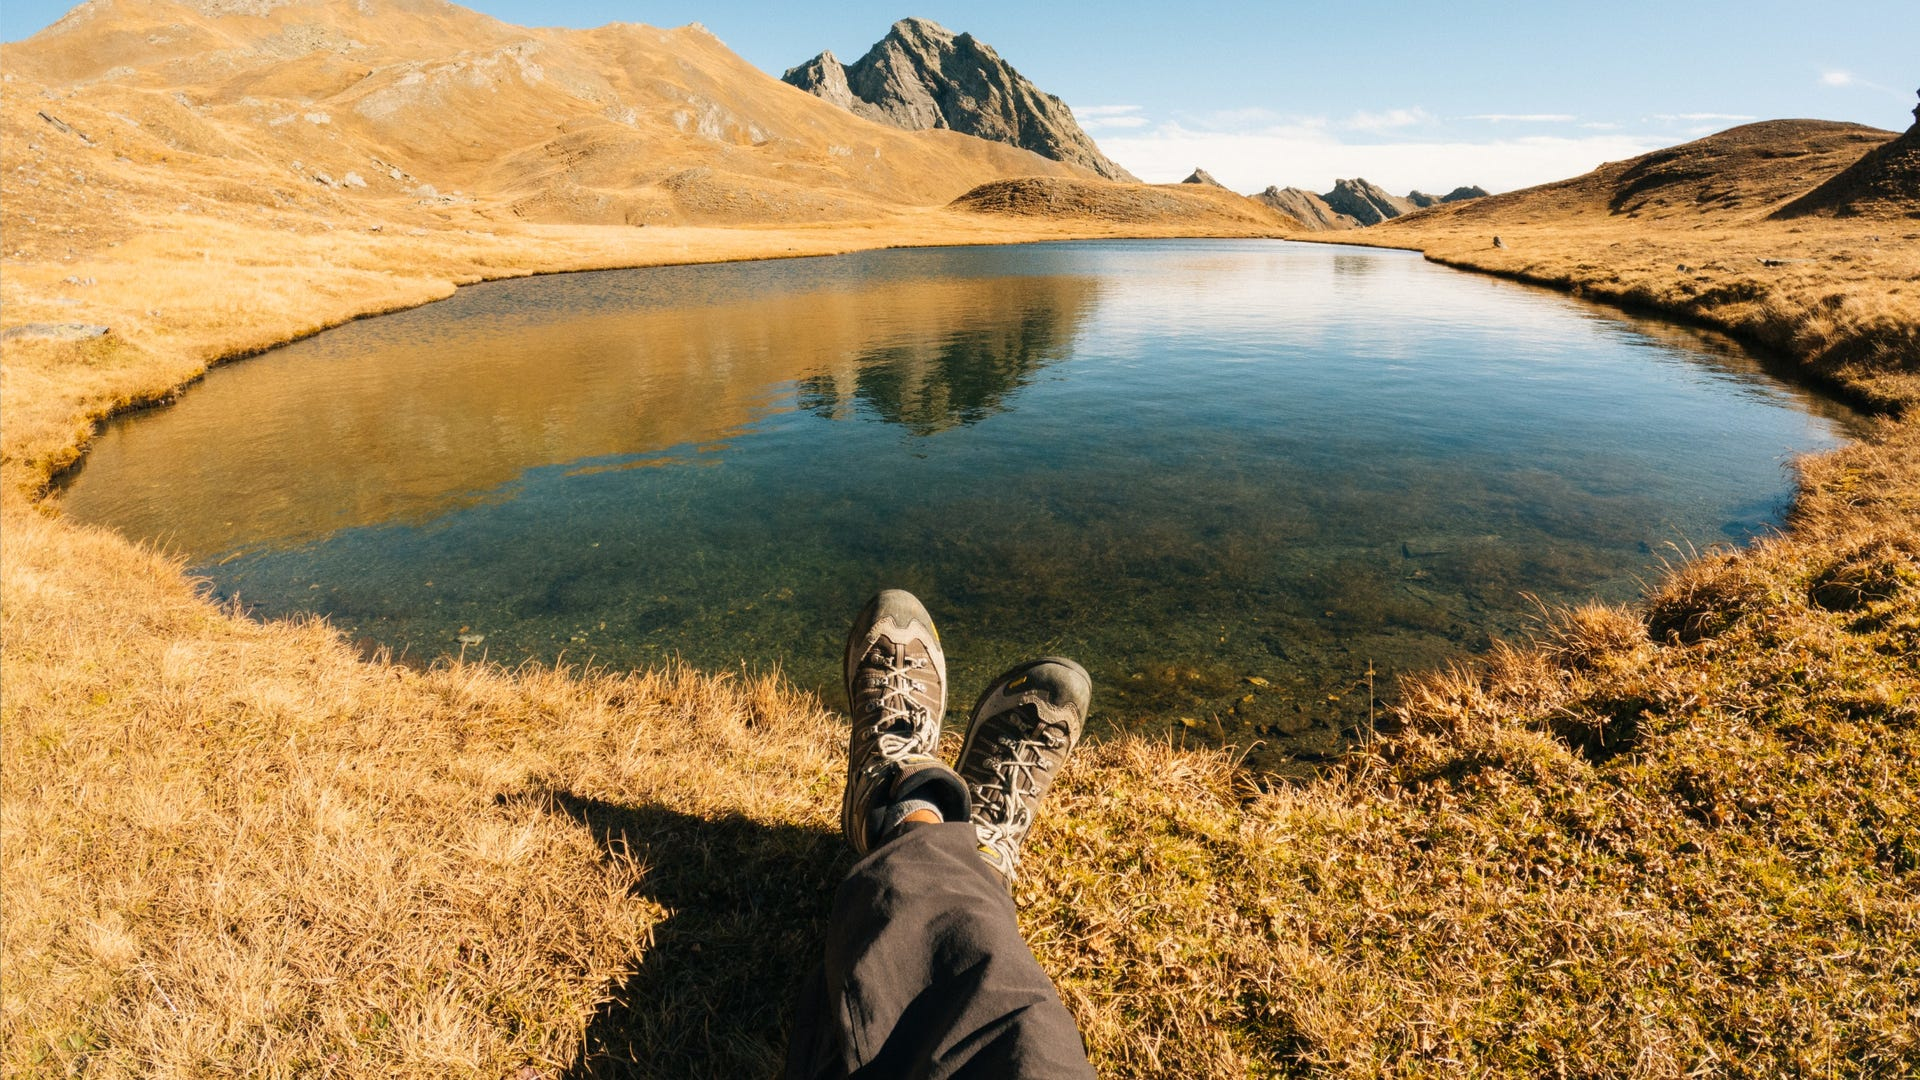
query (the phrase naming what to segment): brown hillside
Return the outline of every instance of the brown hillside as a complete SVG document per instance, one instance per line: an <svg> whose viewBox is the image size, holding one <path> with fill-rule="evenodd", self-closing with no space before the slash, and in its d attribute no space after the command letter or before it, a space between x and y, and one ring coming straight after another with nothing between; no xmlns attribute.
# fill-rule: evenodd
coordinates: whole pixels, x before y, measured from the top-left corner
<svg viewBox="0 0 1920 1080"><path fill-rule="evenodd" d="M952 208L975 213L1138 224L1172 223L1186 221L1216 225L1263 228L1279 233L1300 231L1303 227L1297 220L1281 212L1223 188L1193 183L1162 185L1122 184L1060 178L1031 177L989 182L967 192L952 203Z"/></svg>
<svg viewBox="0 0 1920 1080"><path fill-rule="evenodd" d="M1915 108L1916 123L1898 138L1872 150L1847 169L1777 212L1775 217L1788 218L1820 214L1859 215L1890 215L1920 218L1920 107Z"/></svg>
<svg viewBox="0 0 1920 1080"><path fill-rule="evenodd" d="M1541 223L1615 215L1635 218L1660 219L1753 213L1799 196L1894 137L1893 133L1857 124L1809 120L1777 120L1740 126L1688 143L1603 166L1579 177L1481 199L1438 205L1420 216L1426 224L1514 221Z"/></svg>
<svg viewBox="0 0 1920 1080"><path fill-rule="evenodd" d="M1798 358L1809 376L1843 389L1866 405L1892 410L1920 397L1920 234L1904 216L1914 211L1914 200L1887 199L1879 216L1856 213L1802 224L1780 219L1777 210L1812 191L1870 191L1862 172L1912 139L1860 125L1806 120L1784 120L1740 126L1687 144L1608 164L1580 177L1501 195L1437 206L1353 235L1354 242L1421 248L1428 258L1636 307L1655 309L1728 331L1747 341Z"/></svg>
<svg viewBox="0 0 1920 1080"><path fill-rule="evenodd" d="M253 4L92 0L47 30L0 53L8 76L7 133L28 142L105 148L85 170L118 186L191 193L218 201L347 217L430 217L453 206L472 206L492 219L609 224L766 222L870 217L876 206L942 204L983 181L1013 175L1080 175L1074 168L1016 148L944 131L904 132L869 123L783 84L741 60L698 25L668 31L624 23L587 31L518 28L440 0L403 0L375 5L323 0Z"/></svg>

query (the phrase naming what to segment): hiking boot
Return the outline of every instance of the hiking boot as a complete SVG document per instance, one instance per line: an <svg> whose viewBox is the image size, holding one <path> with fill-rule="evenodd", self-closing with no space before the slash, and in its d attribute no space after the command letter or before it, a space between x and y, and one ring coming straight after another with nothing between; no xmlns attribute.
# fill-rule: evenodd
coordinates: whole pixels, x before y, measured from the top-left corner
<svg viewBox="0 0 1920 1080"><path fill-rule="evenodd" d="M853 622L842 667L852 720L842 818L843 834L856 853L864 855L883 840L882 827L887 808L911 798L934 803L945 821L965 821L968 808L965 784L936 756L946 698L944 655L931 618L916 598L902 590L885 590L870 600Z"/></svg>
<svg viewBox="0 0 1920 1080"><path fill-rule="evenodd" d="M1017 666L990 685L976 704L956 767L969 791L980 854L1010 887L1016 879L1021 846L1032 827L1036 810L1082 733L1091 698L1091 679L1085 669L1072 660L1052 656Z"/></svg>

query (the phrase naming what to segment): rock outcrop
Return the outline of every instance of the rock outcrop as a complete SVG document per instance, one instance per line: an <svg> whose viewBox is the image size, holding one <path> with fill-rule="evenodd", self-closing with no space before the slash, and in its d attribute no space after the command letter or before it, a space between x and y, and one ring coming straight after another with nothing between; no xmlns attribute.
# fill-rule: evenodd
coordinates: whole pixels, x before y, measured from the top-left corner
<svg viewBox="0 0 1920 1080"><path fill-rule="evenodd" d="M991 47L964 33L956 34L928 20L911 18L896 22L885 37L856 62L844 66L828 51L784 73L786 82L871 120L910 130L943 128L1024 148L1049 158L1078 166L1109 179L1133 181L1133 176L1106 157L1078 124L1067 105L1057 97L1040 90L997 55Z"/></svg>
<svg viewBox="0 0 1920 1080"><path fill-rule="evenodd" d="M787 71L783 77L786 82L804 89L827 102L871 119L882 119L877 109L853 95L850 89L845 68L830 50L821 53L806 63Z"/></svg>
<svg viewBox="0 0 1920 1080"><path fill-rule="evenodd" d="M1331 231L1358 228L1360 223L1355 219L1333 209L1321 195L1296 187L1280 188L1272 186L1250 197L1298 220L1308 229L1314 231Z"/></svg>
<svg viewBox="0 0 1920 1080"><path fill-rule="evenodd" d="M1337 179L1333 190L1320 196L1334 211L1352 218L1362 226L1372 225L1401 216L1418 208L1406 199L1392 195L1363 179Z"/></svg>
<svg viewBox="0 0 1920 1080"><path fill-rule="evenodd" d="M1205 185L1224 189L1225 185L1216 180L1213 176L1204 169L1196 167L1194 171L1181 182L1187 184Z"/></svg>

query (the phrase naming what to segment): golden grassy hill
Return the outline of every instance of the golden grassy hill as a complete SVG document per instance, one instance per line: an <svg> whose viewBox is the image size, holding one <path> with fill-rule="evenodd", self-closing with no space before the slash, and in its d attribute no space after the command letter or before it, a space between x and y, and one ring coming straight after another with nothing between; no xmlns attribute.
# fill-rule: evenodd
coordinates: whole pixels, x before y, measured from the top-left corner
<svg viewBox="0 0 1920 1080"><path fill-rule="evenodd" d="M1750 343L1793 359L1804 375L1874 408L1896 410L1920 395L1920 223L1913 218L1920 196L1863 201L1855 212L1796 220L1781 212L1817 189L1920 139L1852 124L1804 120L1784 120L1744 125L1689 143L1606 165L1580 177L1463 203L1443 204L1352 235L1352 242L1420 248L1436 261L1495 273L1637 308L1660 311L1730 332Z"/></svg>
<svg viewBox="0 0 1920 1080"><path fill-rule="evenodd" d="M111 153L92 165L100 181L279 211L326 215L345 223L432 217L445 208L471 205L487 220L639 225L843 220L872 215L876 206L935 206L986 180L1013 175L1077 175L1076 170L1017 148L942 131L905 132L860 120L750 67L698 25L669 30L622 23L587 31L519 28L440 0L178 3L165 0L91 0L39 35L5 49L9 126L30 141L48 144L71 137L35 113L45 113Z"/></svg>
<svg viewBox="0 0 1920 1080"><path fill-rule="evenodd" d="M250 621L206 601L176 562L62 518L44 488L106 414L181 392L210 364L360 315L434 300L462 282L531 272L841 251L897 243L1004 242L1073 236L1271 233L1268 225L982 213L944 205L982 183L1066 169L965 137L870 126L746 67L698 30L526 31L439 4L95 4L2 54L0 323L105 326L108 331L9 333L0 349L0 1070L11 1076L739 1076L773 1072L794 976L817 956L827 894L844 865L831 813L843 776L844 721L786 686L681 670L631 673L452 665L421 671L362 657L323 623ZM1905 419L1864 444L1807 464L1789 534L1680 568L1635 609L1585 609L1551 619L1539 642L1409 687L1393 735L1299 786L1246 775L1231 754L1117 737L1082 752L1036 831L1020 896L1023 925L1107 1075L1902 1076L1920 1056L1920 479L1920 421ZM1548 222L1549 198L1479 218L1429 212L1349 236L1722 325L1890 411L1915 403L1916 246L1897 216L1765 224L1799 176L1733 200L1648 202L1636 218L1595 197ZM1805 192L1846 168L1854 132L1820 151L1720 155L1718 169L1803 169Z"/></svg>
<svg viewBox="0 0 1920 1080"><path fill-rule="evenodd" d="M1916 125L1905 134L1868 152L1857 162L1775 213L1777 218L1831 215L1880 217L1897 216L1920 220L1920 108L1915 108Z"/></svg>
<svg viewBox="0 0 1920 1080"><path fill-rule="evenodd" d="M1434 228L1441 222L1525 224L1584 221L1597 217L1619 217L1707 227L1716 219L1749 215L1802 195L1895 137L1894 133L1855 124L1809 120L1778 120L1743 125L1704 138L1604 166L1579 177L1473 200L1443 204L1427 209L1419 220Z"/></svg>

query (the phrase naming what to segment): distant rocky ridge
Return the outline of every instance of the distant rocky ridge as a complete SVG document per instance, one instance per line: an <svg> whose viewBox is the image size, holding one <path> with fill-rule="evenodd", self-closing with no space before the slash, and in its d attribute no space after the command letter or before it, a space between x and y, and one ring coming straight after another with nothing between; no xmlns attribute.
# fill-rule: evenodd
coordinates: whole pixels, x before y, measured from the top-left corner
<svg viewBox="0 0 1920 1080"><path fill-rule="evenodd" d="M976 187L950 204L952 208L975 214L1094 221L1142 226L1162 225L1189 228L1197 224L1233 230L1261 229L1278 236L1301 230L1298 221L1220 186L1204 184L1143 185L1061 177L1030 177L996 181Z"/></svg>
<svg viewBox="0 0 1920 1080"><path fill-rule="evenodd" d="M844 65L829 51L785 72L783 81L870 120L909 130L946 129L1024 148L1049 158L1088 169L1104 178L1132 182L1136 178L1106 157L1078 124L1065 102L1040 90L997 55L993 48L965 33L956 34L927 19L908 18L895 23L884 38L852 65Z"/></svg>
<svg viewBox="0 0 1920 1080"><path fill-rule="evenodd" d="M1332 191L1321 196L1334 211L1352 217L1362 226L1370 226L1411 212L1417 208L1410 200L1392 195L1363 179L1338 179Z"/></svg>
<svg viewBox="0 0 1920 1080"><path fill-rule="evenodd" d="M1457 187L1445 195L1432 195L1417 190L1410 192L1406 198L1418 208L1424 208L1445 203L1459 202L1470 199L1487 197L1490 193L1478 185Z"/></svg>
<svg viewBox="0 0 1920 1080"><path fill-rule="evenodd" d="M1332 209L1321 195L1296 187L1280 188L1272 186L1250 197L1297 219L1311 231L1329 231L1350 229L1360 227L1357 221Z"/></svg>
<svg viewBox="0 0 1920 1080"><path fill-rule="evenodd" d="M1181 182L1186 184L1207 185L1220 188L1226 187L1204 169L1197 168Z"/></svg>
<svg viewBox="0 0 1920 1080"><path fill-rule="evenodd" d="M1459 186L1444 196L1434 196L1415 190L1404 198L1394 196L1363 179L1340 179L1331 191L1321 194L1295 187L1281 188L1271 186L1251 198L1300 220L1311 231L1331 231L1366 227L1432 206L1486 197L1489 193L1477 186Z"/></svg>

